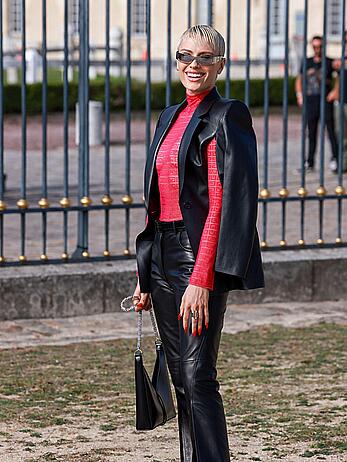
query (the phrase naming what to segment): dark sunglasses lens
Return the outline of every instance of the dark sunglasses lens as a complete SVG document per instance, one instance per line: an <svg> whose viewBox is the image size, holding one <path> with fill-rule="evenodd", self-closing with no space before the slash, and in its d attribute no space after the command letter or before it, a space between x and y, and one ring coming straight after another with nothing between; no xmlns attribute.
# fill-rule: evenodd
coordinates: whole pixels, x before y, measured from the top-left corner
<svg viewBox="0 0 347 462"><path fill-rule="evenodd" d="M210 56L204 56L199 58L199 61L201 65L212 65L214 62L214 58Z"/></svg>
<svg viewBox="0 0 347 462"><path fill-rule="evenodd" d="M177 53L177 59L182 62L185 63L191 63L194 59L195 58L190 55L182 53Z"/></svg>
<svg viewBox="0 0 347 462"><path fill-rule="evenodd" d="M213 56L203 56L195 57L189 54L182 53L178 52L176 52L176 59L183 63L188 64L192 63L196 58L197 63L198 63L203 66L208 66L213 64L216 62L215 59L218 59Z"/></svg>

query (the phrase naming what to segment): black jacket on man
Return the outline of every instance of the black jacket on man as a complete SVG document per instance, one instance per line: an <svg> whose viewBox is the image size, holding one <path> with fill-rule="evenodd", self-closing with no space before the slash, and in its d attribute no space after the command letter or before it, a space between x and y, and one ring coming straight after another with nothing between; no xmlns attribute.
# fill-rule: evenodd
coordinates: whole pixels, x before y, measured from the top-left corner
<svg viewBox="0 0 347 462"><path fill-rule="evenodd" d="M204 154L206 144L215 136L218 174L223 188L221 219L215 264L214 291L260 288L264 286L264 280L258 235L256 227L258 190L257 147L250 114L246 105L240 101L222 98L214 87L198 105L182 137L178 155L179 191L179 205L194 255L197 256L201 236L209 210L208 179L207 165ZM160 114L146 164L144 179L144 196L148 217L146 228L136 237L136 250L139 280L141 292L146 293L150 292L151 249L155 233L154 221L160 216L160 206L157 175L155 166L156 158L160 145L168 130L175 120L178 114L187 104L185 99L182 103L165 108Z"/></svg>

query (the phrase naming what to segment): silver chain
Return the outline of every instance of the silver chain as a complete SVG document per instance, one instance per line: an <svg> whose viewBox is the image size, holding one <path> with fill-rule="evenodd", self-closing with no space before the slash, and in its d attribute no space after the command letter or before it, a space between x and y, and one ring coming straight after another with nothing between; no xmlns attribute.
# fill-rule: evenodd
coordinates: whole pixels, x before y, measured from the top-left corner
<svg viewBox="0 0 347 462"><path fill-rule="evenodd" d="M143 319L142 314L142 310L138 312L137 325L137 345L136 350L141 350L141 343L142 331Z"/></svg>
<svg viewBox="0 0 347 462"><path fill-rule="evenodd" d="M156 321L154 311L152 306L149 312L151 319L153 330L155 335L156 341L161 341L161 340L158 329Z"/></svg>
<svg viewBox="0 0 347 462"><path fill-rule="evenodd" d="M143 331L143 310L138 311L137 326L137 344L136 351L141 351L141 342ZM152 325L154 333L155 337L155 343L161 343L161 339L159 333L154 312L152 305L149 311ZM123 299L121 303L121 309L124 311L131 311L135 310L135 305L132 304L128 309L125 304L132 299L132 295Z"/></svg>

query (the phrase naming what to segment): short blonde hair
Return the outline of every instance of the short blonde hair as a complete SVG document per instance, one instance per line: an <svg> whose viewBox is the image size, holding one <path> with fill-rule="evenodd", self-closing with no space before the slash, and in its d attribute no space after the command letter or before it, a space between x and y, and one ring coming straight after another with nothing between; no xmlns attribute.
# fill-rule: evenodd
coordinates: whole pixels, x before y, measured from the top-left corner
<svg viewBox="0 0 347 462"><path fill-rule="evenodd" d="M223 37L217 30L210 26L206 25L194 25L186 30L181 36L178 42L177 47L178 51L181 44L184 39L189 38L196 39L200 41L207 42L215 50L216 54L220 56L224 56L225 50L225 42Z"/></svg>

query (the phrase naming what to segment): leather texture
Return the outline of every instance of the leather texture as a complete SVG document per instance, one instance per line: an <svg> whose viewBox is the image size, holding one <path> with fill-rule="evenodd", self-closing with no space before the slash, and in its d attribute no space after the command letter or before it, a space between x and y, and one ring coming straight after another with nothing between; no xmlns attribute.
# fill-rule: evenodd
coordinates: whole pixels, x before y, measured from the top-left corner
<svg viewBox="0 0 347 462"><path fill-rule="evenodd" d="M191 334L191 319L187 333L184 332L182 321L177 321L182 296L189 282L189 278L194 266L195 260L186 229L174 229L156 230L152 248L151 271L151 296L160 336L162 340L170 373L176 393L180 446L180 460L186 462L230 462L226 423L222 399L219 390L216 365L226 306L227 292L221 293L210 292L209 305L209 326L207 330L203 324L202 334L195 337Z"/></svg>
<svg viewBox="0 0 347 462"><path fill-rule="evenodd" d="M156 343L156 359L153 371L152 379L152 383L161 400L164 412L165 422L175 417L176 417L176 413L172 395L166 360L165 352L162 343Z"/></svg>
<svg viewBox="0 0 347 462"><path fill-rule="evenodd" d="M165 353L162 343L156 343L156 359L151 380L143 364L143 357L141 351L136 351L135 356L135 373L136 395L136 430L151 430L165 423L176 416L168 374Z"/></svg>
<svg viewBox="0 0 347 462"><path fill-rule="evenodd" d="M240 101L222 98L214 87L198 106L188 124L181 141L178 156L179 190L179 204L195 259L209 209L207 166L203 154L206 144L215 136L218 173L223 189L221 219L215 266L214 291L221 292L236 289L242 290L264 287L264 280L258 234L256 230L258 191L257 154L256 140L249 111L246 105ZM146 228L136 237L136 248L138 271L141 292L150 292L150 271L152 250L155 234L155 222L160 216L160 206L157 175L155 165L158 149L167 132L179 113L187 104L185 99L181 104L167 107L160 114L146 164L144 178L144 195L148 218Z"/></svg>
<svg viewBox="0 0 347 462"><path fill-rule="evenodd" d="M138 352L135 355L135 373L136 395L136 430L151 430L164 423L165 419L162 405L160 400L145 368L143 362L142 353Z"/></svg>

